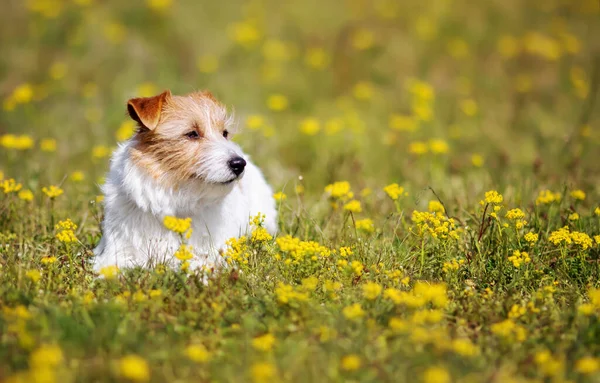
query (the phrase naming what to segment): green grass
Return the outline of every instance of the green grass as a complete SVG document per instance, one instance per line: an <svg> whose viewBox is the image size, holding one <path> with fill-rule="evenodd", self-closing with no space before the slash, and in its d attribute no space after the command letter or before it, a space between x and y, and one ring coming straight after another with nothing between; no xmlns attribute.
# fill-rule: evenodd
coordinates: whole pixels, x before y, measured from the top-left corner
<svg viewBox="0 0 600 383"><path fill-rule="evenodd" d="M269 2L123 1L9 0L0 16L0 95L3 105L0 121L0 304L0 382L97 381L255 381L526 382L600 381L600 292L598 288L600 247L600 117L597 96L600 79L600 6L596 0L472 2L462 0ZM133 132L124 112L127 98L156 94L167 88L178 94L206 88L234 109L241 129L235 138L263 171L275 190L287 196L279 202L280 232L275 239L241 240L226 255L229 266L210 275L182 270L121 270L112 278L100 279L90 271L90 256L101 235L102 208L99 188L113 148ZM77 225L74 242L64 243L57 225L69 218ZM57 185L64 193L52 198L42 188ZM345 206L352 199L360 201L360 211L351 212Z"/></svg>

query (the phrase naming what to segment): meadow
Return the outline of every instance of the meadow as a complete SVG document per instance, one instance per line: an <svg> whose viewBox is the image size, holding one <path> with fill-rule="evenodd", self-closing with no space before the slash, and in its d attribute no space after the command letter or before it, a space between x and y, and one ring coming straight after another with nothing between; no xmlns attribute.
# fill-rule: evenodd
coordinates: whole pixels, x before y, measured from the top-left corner
<svg viewBox="0 0 600 383"><path fill-rule="evenodd" d="M245 1L143 0L4 0L0 18L0 382L424 382L600 382L600 100L600 3L596 0L425 0ZM273 187L279 212L279 232L274 238L261 227L261 216L253 217L251 234L231 241L223 256L228 266L218 270L190 270L184 259L179 268L102 269L100 277L91 271L92 250L101 237L102 197L100 190L113 148L135 134L135 124L125 115L128 98L155 95L166 89L179 94L207 88L235 112L238 130L234 139L251 155ZM169 226L185 235L185 217L174 217Z"/></svg>

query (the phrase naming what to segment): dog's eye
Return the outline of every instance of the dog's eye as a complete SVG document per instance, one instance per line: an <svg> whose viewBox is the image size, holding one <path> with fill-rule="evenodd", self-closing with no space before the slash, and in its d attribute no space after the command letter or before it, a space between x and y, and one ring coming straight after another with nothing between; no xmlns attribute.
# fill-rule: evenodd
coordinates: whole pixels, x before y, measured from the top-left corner
<svg viewBox="0 0 600 383"><path fill-rule="evenodd" d="M190 139L198 139L199 137L198 131L194 130L185 134L186 137Z"/></svg>
<svg viewBox="0 0 600 383"><path fill-rule="evenodd" d="M223 131L223 136L224 138L228 138L229 132L226 130Z"/></svg>

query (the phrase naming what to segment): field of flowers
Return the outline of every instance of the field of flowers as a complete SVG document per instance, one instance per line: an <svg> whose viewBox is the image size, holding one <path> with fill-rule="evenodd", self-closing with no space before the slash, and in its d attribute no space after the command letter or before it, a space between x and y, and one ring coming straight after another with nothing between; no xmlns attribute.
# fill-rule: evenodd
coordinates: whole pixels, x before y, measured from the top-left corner
<svg viewBox="0 0 600 383"><path fill-rule="evenodd" d="M0 17L0 382L268 382L373 381L438 383L461 382L600 382L600 104L600 3L596 0L456 0L214 1L176 0L5 0ZM135 133L135 125L124 113L127 98L157 94L167 88L178 94L207 88L234 109L240 130L235 138L259 165L274 188L280 215L280 233L273 238L261 226L261 216L253 218L253 233L230 241L224 256L229 267L214 272L167 268L124 270L105 268L101 279L90 270L92 250L101 236L102 200L100 189L112 149ZM189 223L181 217L165 221L171 229L184 233Z"/></svg>

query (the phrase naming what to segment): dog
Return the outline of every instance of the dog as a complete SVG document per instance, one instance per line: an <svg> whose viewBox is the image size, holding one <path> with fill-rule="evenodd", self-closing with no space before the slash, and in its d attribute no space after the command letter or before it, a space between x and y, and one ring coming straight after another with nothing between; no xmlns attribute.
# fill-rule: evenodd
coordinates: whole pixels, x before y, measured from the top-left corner
<svg viewBox="0 0 600 383"><path fill-rule="evenodd" d="M108 175L102 189L104 196L104 218L102 224L102 237L94 252L93 266L95 271L114 265L120 268L140 266L149 267L161 263L174 267L179 264L174 255L182 241L181 237L164 226L162 221L168 216L192 219L192 233L186 243L192 247L194 256L189 262L191 268L213 268L223 264L220 252L225 249L227 239L246 234L249 230L249 219L260 213L264 216L263 226L273 236L277 231L277 215L272 190L260 171L231 139L233 119L225 107L208 91L194 92L183 96L173 95L168 90L154 97L129 99L126 111L139 127L132 138L120 145L113 154Z"/></svg>

